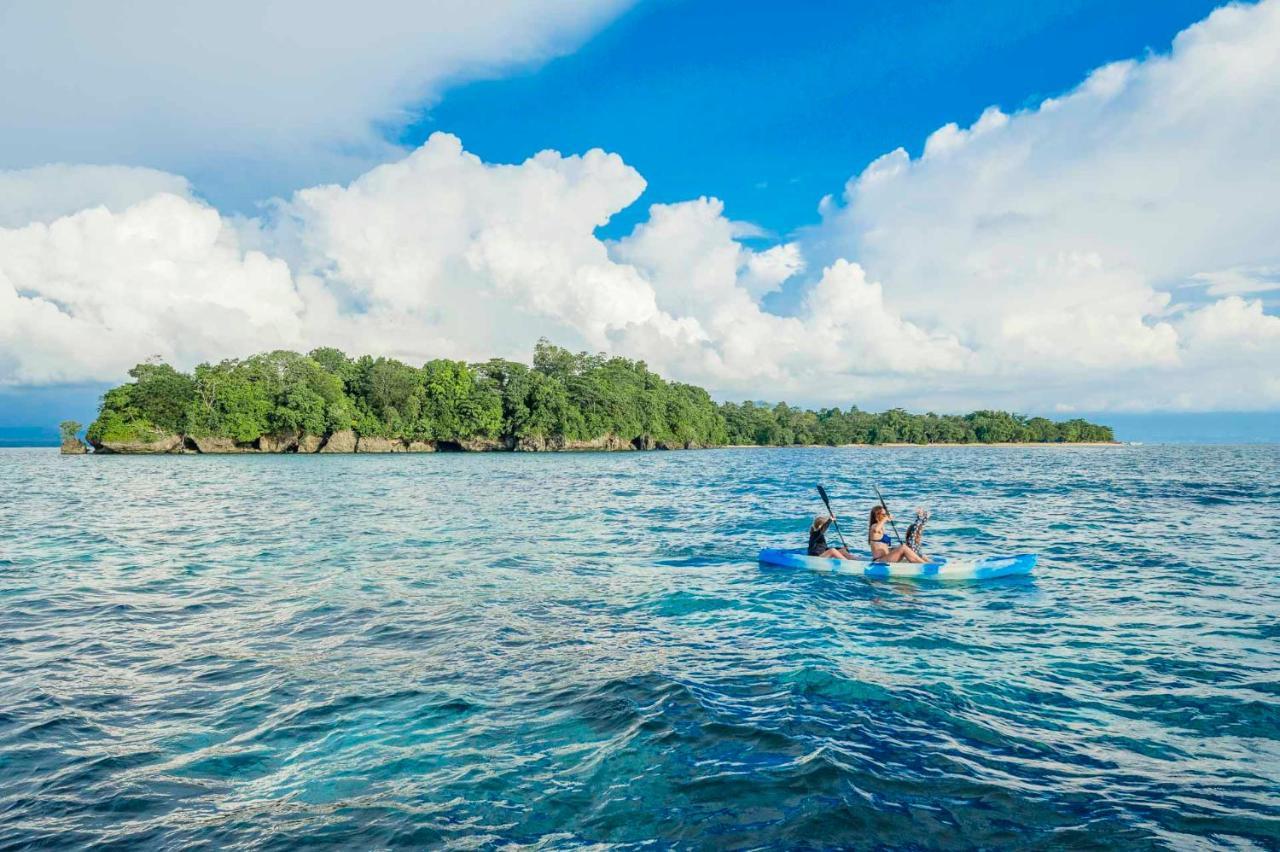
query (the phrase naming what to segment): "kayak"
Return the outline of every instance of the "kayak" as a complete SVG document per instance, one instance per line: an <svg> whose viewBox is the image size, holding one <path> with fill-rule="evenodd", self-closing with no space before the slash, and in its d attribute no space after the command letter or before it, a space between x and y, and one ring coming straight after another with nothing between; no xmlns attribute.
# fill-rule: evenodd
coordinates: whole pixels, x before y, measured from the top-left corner
<svg viewBox="0 0 1280 852"><path fill-rule="evenodd" d="M857 575L871 577L955 579L985 579L1029 574L1037 564L1038 554L1030 553L1003 556L990 555L967 559L951 559L943 557L927 563L888 563L846 560L835 558L810 557L804 548L789 550L766 548L759 553L759 562L780 567L801 568L823 572Z"/></svg>

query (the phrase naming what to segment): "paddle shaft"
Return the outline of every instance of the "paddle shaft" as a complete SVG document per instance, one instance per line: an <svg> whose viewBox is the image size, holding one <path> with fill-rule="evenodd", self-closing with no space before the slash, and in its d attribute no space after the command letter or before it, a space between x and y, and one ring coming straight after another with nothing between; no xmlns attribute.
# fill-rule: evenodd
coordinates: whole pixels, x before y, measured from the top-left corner
<svg viewBox="0 0 1280 852"><path fill-rule="evenodd" d="M818 485L817 488L827 510L829 515L832 519L832 523L835 528L846 551L848 551L848 546L842 532L839 527L838 523L835 519L835 515L832 509L825 489L822 485Z"/></svg>
<svg viewBox="0 0 1280 852"><path fill-rule="evenodd" d="M872 483L873 490L875 490L881 506L889 517L892 526L900 544L905 543L900 534L896 526L896 522L892 519L891 513L888 509L887 505L880 491L876 485Z"/></svg>

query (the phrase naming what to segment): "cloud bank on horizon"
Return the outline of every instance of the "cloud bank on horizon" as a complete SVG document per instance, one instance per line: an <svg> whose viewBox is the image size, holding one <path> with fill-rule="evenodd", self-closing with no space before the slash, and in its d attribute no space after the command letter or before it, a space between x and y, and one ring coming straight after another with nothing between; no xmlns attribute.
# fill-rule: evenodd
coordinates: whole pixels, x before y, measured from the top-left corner
<svg viewBox="0 0 1280 852"><path fill-rule="evenodd" d="M542 152L519 164L485 164L443 132L401 158L373 167L348 183L313 186L269 203L256 218L224 213L197 197L183 176L131 166L53 166L0 173L0 385L119 380L130 365L154 353L181 365L268 349L333 345L420 361L433 357L526 357L536 337L645 359L658 371L732 397L866 402L952 409L998 405L1026 409L1254 409L1280 406L1280 318L1266 312L1261 296L1280 287L1280 156L1280 0L1223 8L1179 35L1169 53L1097 68L1076 90L1011 116L991 108L970 128L947 125L930 136L919 159L891 151L848 182L841 198L822 201L820 223L775 246L757 249L752 226L733 221L715 198L660 205L629 236L609 242L594 231L643 193L645 179L616 154ZM784 285L804 290L799 307L788 317L766 311L762 299Z"/></svg>

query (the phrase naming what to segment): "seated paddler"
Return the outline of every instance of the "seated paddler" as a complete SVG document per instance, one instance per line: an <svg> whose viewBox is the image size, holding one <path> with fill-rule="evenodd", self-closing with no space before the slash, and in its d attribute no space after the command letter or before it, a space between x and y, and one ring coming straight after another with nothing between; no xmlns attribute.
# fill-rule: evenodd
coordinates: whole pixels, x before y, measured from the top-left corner
<svg viewBox="0 0 1280 852"><path fill-rule="evenodd" d="M852 560L853 558L846 549L829 547L825 535L826 531L836 519L833 515L824 515L820 514L814 518L809 531L808 556Z"/></svg>
<svg viewBox="0 0 1280 852"><path fill-rule="evenodd" d="M895 547L891 538L885 530L885 524L894 519L882 505L872 507L869 518L868 542L873 562L888 563L900 562L923 563L927 561L907 544L900 544Z"/></svg>

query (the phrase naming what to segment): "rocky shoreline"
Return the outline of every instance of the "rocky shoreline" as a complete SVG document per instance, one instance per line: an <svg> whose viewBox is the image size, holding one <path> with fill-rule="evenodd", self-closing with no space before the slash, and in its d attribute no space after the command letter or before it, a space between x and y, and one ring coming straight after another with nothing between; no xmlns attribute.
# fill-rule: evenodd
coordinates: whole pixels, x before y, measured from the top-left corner
<svg viewBox="0 0 1280 852"><path fill-rule="evenodd" d="M464 452L613 452L700 449L760 449L762 445L733 444L721 445L703 445L693 442L674 444L640 436L629 441L612 434L589 440L569 440L561 437L508 440L480 437L459 441L427 441L357 435L353 430L344 430L327 435L264 435L251 442L238 442L226 437L200 437L172 434L157 434L152 441L96 441L87 446L78 440L64 441L61 446L61 454L131 454L146 455L169 454L366 454ZM1124 441L1075 442L992 442L908 444L899 442L880 444L842 444L837 447L889 449L949 447L1061 448L1078 447L1124 447Z"/></svg>
<svg viewBox="0 0 1280 852"><path fill-rule="evenodd" d="M561 437L509 439L505 440L483 437L454 441L428 441L358 435L354 430L343 430L326 435L294 434L264 435L251 442L239 442L227 437L155 433L147 441L92 441L93 452L99 454L273 454L293 453L316 454L360 453L511 452L639 451L652 450L699 449L703 446L693 442L674 444L642 436L628 440L615 435L586 440L572 440ZM73 445L65 441L61 449L64 454L85 453L87 448L76 440Z"/></svg>

